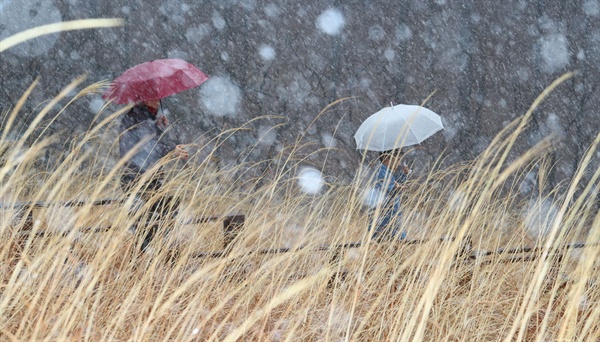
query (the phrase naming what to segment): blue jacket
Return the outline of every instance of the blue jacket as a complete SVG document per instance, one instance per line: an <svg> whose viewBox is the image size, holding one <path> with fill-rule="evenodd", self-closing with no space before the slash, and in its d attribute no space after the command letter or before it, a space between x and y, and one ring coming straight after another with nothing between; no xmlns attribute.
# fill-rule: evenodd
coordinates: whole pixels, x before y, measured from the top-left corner
<svg viewBox="0 0 600 342"><path fill-rule="evenodd" d="M404 232L400 233L399 220L401 215L400 208L400 197L396 185L407 182L408 176L402 172L396 174L381 162L376 170L374 190L380 197L380 206L378 218L374 226L375 230L372 238L377 238L384 234L393 237L400 235L399 238L403 239L406 236ZM371 209L370 216L373 221L377 207ZM396 223L391 227L390 224L394 218Z"/></svg>

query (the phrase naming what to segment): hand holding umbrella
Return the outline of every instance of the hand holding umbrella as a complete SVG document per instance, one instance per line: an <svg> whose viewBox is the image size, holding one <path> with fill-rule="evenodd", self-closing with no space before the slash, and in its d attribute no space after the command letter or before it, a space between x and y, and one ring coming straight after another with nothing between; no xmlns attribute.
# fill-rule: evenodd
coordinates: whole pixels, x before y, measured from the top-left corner
<svg viewBox="0 0 600 342"><path fill-rule="evenodd" d="M158 117L156 121L156 123L160 128L164 130L168 127L169 123L169 122L166 116L165 115L161 115L163 116Z"/></svg>

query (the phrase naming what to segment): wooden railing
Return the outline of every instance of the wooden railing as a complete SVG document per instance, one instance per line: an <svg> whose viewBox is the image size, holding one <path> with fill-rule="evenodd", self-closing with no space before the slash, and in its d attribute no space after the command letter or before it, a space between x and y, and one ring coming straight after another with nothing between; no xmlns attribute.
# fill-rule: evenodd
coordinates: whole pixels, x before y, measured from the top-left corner
<svg viewBox="0 0 600 342"><path fill-rule="evenodd" d="M19 236L19 240L23 242L30 236L68 235L70 232L63 232L39 230L34 230L34 210L55 207L82 207L87 205L96 206L105 206L115 204L124 204L126 199L114 198L108 198L90 202L82 201L48 202L24 202L0 203L0 210L13 210L17 212L14 222L22 222L19 229L15 234ZM243 227L245 222L245 215L236 213L223 215L203 216L194 218L185 224L196 224L221 221L223 225L222 229L224 240L223 246L224 250L230 245ZM112 226L109 225L100 227L83 227L77 231L84 233L96 233L105 232L111 230Z"/></svg>
<svg viewBox="0 0 600 342"><path fill-rule="evenodd" d="M536 260L543 255L544 247L538 246L531 247L527 246L511 248L499 248L495 250L473 250L473 244L470 237L466 236L461 242L457 252L454 257L454 265L463 265L473 263L484 265L495 263L527 262ZM123 204L125 199L102 199L91 202L79 201L53 202L26 202L0 203L0 210L17 210L16 220L24 220L17 234L23 243L30 235L41 236L61 234L65 235L70 232L54 232L33 230L34 224L33 209L56 207L81 207L86 205L103 206L114 204ZM196 224L221 221L223 223L222 230L224 239L222 251L200 252L190 255L194 258L220 258L229 255L230 247L237 236L244 226L246 216L241 214L228 214L219 216L202 216L190 220L185 224ZM307 249L317 252L321 251L333 251L329 264L335 264L342 260L341 255L345 249L359 248L364 246L364 242L352 242L348 243L316 246L308 245L291 248L276 248L251 250L242 255L262 255L298 252ZM600 242L596 243L575 243L557 246L550 248L545 255L556 260L561 260L563 256L568 250L600 246ZM428 242L447 243L455 241L453 237L430 240L420 239L395 241L393 245L389 247L391 251L397 250L407 245L416 245ZM93 233L110 231L111 226L79 229L80 232ZM335 273L332 279L343 279L348 271Z"/></svg>

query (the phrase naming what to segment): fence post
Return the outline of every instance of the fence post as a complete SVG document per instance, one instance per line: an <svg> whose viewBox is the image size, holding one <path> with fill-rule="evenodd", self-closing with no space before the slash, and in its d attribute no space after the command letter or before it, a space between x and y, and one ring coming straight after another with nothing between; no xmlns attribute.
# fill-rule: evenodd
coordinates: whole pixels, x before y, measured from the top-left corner
<svg viewBox="0 0 600 342"><path fill-rule="evenodd" d="M459 249L454 257L454 262L453 266L454 270L461 273L458 282L460 286L466 285L471 282L473 274L473 269L462 270L460 266L468 263L473 250L473 245L472 240L470 236L465 236L462 240Z"/></svg>
<svg viewBox="0 0 600 342"><path fill-rule="evenodd" d="M15 222L23 223L20 229L16 230L14 235L13 241L13 245L15 248L15 255L17 259L20 259L25 249L25 247L30 236L27 234L19 234L22 232L29 232L33 230L34 224L33 213L31 209L27 207L27 216L23 219L23 213L24 212L20 211Z"/></svg>
<svg viewBox="0 0 600 342"><path fill-rule="evenodd" d="M330 289L334 287L336 282L341 282L345 281L348 271L334 271L331 277L328 282L327 287ZM343 245L337 245L335 250L328 264L333 268L337 268L339 263L342 261L342 251Z"/></svg>
<svg viewBox="0 0 600 342"><path fill-rule="evenodd" d="M231 243L235 240L241 230L242 230L245 223L245 215L232 215L226 217L223 221L224 249L227 249Z"/></svg>
<svg viewBox="0 0 600 342"><path fill-rule="evenodd" d="M460 246L457 252L454 256L454 259L455 263L463 263L468 262L469 259L473 249L473 245L472 240L470 236L465 236L461 241Z"/></svg>

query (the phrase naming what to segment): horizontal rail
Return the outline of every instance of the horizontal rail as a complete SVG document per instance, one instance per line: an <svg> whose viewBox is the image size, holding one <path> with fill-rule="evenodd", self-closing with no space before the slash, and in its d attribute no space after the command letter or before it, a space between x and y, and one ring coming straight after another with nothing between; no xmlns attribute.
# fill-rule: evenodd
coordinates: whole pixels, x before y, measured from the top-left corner
<svg viewBox="0 0 600 342"><path fill-rule="evenodd" d="M324 245L313 247L310 245L305 245L297 247L290 247L276 248L253 250L246 252L243 256L254 254L264 255L269 254L275 254L299 252L310 247L312 251L323 251L359 248L365 244L361 242L352 242L350 243L346 243L331 245ZM441 242L450 242L456 240L453 236L452 238L427 239L401 240L396 242L402 245L412 245L421 244L434 241ZM230 251L216 251L214 252L200 252L192 255L191 258L217 258L226 256Z"/></svg>
<svg viewBox="0 0 600 342"><path fill-rule="evenodd" d="M113 204L123 204L126 200L122 198L110 198L106 199L101 199L93 201L83 201L75 200L71 201L51 202L42 201L32 202L6 202L0 203L0 209L10 210L27 209L33 209L48 208L53 206L70 207L79 207L87 205L97 206L101 206Z"/></svg>
<svg viewBox="0 0 600 342"><path fill-rule="evenodd" d="M59 206L62 207L80 207L88 205L95 206L102 206L114 204L123 204L127 200L123 198L108 198L92 201L68 201L58 202L54 201L48 202L44 201L32 202L11 202L13 203L0 202L0 210L20 210L19 217L24 223L17 232L12 233L20 238L20 244L23 244L27 237L61 236L66 237L73 231L52 231L34 230L33 209L47 208ZM235 238L244 225L245 221L245 215L237 213L229 213L231 214L203 216L193 218L179 223L186 225L222 221L223 225L223 247L225 250ZM78 230L79 233L95 233L106 232L112 229L111 225L100 227L85 227ZM156 224L158 221L149 218L146 224Z"/></svg>
<svg viewBox="0 0 600 342"><path fill-rule="evenodd" d="M542 246L536 246L532 247L524 246L525 247L509 248L500 248L496 250L484 251L473 251L469 257L471 259L477 259L478 257L495 255L508 254L533 253L542 251L546 248ZM588 247L600 246L600 243L582 243L578 242L578 243L569 244L560 246L552 247L548 249L550 251L558 249L574 249Z"/></svg>
<svg viewBox="0 0 600 342"><path fill-rule="evenodd" d="M474 261L486 256L508 253L512 254L525 253L530 253L542 251L544 247L531 247L525 246L514 248L501 248L497 250L485 251L466 251L470 254L463 258L468 261ZM254 254L261 255L299 252L308 248L310 244L293 248L278 248L251 250L244 253L240 256L248 256ZM355 242L332 245L327 245L312 247L310 251L323 251L358 248L365 245L361 242ZM531 255L519 256L497 260L483 260L480 265L490 264L494 262L505 263L524 261L523 262L536 260L540 255L534 254ZM555 255L560 254L562 250L575 249L598 246L600 246L600 243L576 243L550 248L549 251ZM424 239L420 240L406 240L396 241L401 245L411 245L422 244L428 242L450 242L455 241L454 237L450 238L442 238L431 240ZM203 252L192 254L191 258L218 258L227 256L230 251L216 251L214 252Z"/></svg>
<svg viewBox="0 0 600 342"><path fill-rule="evenodd" d="M188 220L179 222L184 225L189 225L213 222L225 221L233 219L238 219L243 220L245 216L240 214L230 214L226 215L222 215L202 216ZM52 236L50 235L63 236L67 236L73 231L45 231L41 230L37 231L29 230L23 230L16 232L16 235ZM77 229L77 233L100 233L110 231L113 227L109 225L105 226L97 227L84 227ZM157 223L161 220L150 219L145 224Z"/></svg>
<svg viewBox="0 0 600 342"><path fill-rule="evenodd" d="M504 247L493 250L472 251L470 244L466 249L460 250L457 256L464 261L475 261L485 257L496 255L513 255L525 253L530 253L530 255L522 256L517 256L496 260L483 260L478 264L485 265L495 262L504 263L533 261L540 257L537 253L547 249L542 246L527 246L508 248ZM230 251L228 247L239 232L245 221L245 216L241 214L203 216L179 222L183 224L198 224L212 222L223 221L224 225L223 229L225 237L224 250L211 252L201 252L192 254L191 258L220 258L228 255ZM0 203L0 209L10 210L21 209L33 209L46 208L54 206L73 207L79 207L87 205L100 206L126 203L124 198L107 198L93 201L35 202L24 202ZM364 242L351 242L338 244L315 246L307 245L295 247L272 248L247 251L242 256L254 254L263 255L298 252L311 247L311 251L325 251L334 250L338 252L343 249L359 248L364 246ZM548 248L549 255L560 255L564 250L600 246L600 242L594 243L586 243L579 242L560 246ZM448 238L401 240L396 242L398 246L423 244L429 242L451 242L456 240L453 236ZM17 233L19 235L50 236L68 236L70 231L58 232L24 230ZM96 233L109 231L112 227L106 226L104 227L88 227L80 229L79 233ZM26 220L32 220L29 216Z"/></svg>

